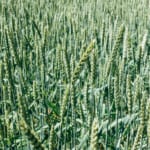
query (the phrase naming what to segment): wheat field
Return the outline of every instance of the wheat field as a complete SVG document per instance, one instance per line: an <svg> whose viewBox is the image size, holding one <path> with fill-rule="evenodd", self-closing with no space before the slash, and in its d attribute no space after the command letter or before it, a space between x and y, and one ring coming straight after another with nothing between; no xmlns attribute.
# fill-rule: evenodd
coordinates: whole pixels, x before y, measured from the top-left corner
<svg viewBox="0 0 150 150"><path fill-rule="evenodd" d="M150 150L150 0L56 0L1 0L0 3L0 150Z"/></svg>

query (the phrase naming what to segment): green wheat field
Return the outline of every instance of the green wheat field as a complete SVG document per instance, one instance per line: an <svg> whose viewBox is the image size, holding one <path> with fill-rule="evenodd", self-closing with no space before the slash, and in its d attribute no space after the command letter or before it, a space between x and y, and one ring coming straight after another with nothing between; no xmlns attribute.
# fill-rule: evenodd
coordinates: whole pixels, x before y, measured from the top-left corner
<svg viewBox="0 0 150 150"><path fill-rule="evenodd" d="M0 0L0 150L150 150L150 0Z"/></svg>

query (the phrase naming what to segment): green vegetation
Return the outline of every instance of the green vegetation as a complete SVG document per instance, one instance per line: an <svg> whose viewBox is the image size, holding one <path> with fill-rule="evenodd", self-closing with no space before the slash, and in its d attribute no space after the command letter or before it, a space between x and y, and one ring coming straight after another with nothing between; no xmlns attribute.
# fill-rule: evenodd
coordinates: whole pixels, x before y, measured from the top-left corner
<svg viewBox="0 0 150 150"><path fill-rule="evenodd" d="M0 3L0 150L95 150L150 150L150 4L149 0L46 0L1 0Z"/></svg>

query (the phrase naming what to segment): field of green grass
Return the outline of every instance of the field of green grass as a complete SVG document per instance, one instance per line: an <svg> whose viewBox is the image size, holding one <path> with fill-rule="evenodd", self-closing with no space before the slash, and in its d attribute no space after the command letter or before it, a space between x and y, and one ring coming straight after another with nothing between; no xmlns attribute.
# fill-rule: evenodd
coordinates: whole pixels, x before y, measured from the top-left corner
<svg viewBox="0 0 150 150"><path fill-rule="evenodd" d="M150 0L44 0L0 0L0 150L150 150Z"/></svg>

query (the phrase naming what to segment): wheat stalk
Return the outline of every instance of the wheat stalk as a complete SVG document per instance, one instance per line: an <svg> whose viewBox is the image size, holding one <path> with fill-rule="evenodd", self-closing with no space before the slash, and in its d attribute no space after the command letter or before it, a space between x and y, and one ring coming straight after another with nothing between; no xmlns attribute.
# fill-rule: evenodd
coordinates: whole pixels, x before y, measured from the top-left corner
<svg viewBox="0 0 150 150"><path fill-rule="evenodd" d="M98 150L99 149L98 146L98 133L99 123L97 118L94 118L92 125L91 137L91 141L90 146L91 150Z"/></svg>

